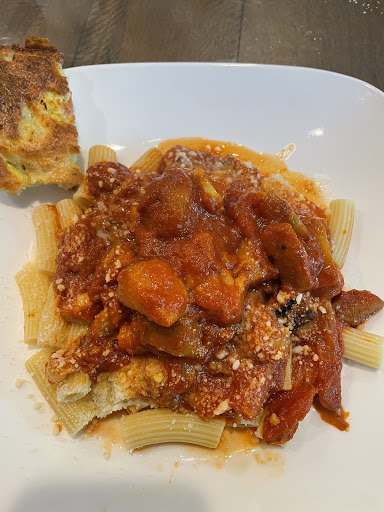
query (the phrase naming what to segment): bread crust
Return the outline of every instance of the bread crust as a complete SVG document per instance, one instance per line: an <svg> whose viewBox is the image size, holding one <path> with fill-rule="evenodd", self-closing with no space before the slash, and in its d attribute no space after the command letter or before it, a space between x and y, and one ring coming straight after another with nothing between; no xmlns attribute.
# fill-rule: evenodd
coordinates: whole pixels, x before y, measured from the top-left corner
<svg viewBox="0 0 384 512"><path fill-rule="evenodd" d="M0 188L14 194L29 186L55 183L65 188L69 188L82 182L82 173L75 160L79 151L71 95L66 78L62 70L63 56L54 46L50 46L47 39L30 38L26 42L24 48L17 45L0 47Z"/></svg>

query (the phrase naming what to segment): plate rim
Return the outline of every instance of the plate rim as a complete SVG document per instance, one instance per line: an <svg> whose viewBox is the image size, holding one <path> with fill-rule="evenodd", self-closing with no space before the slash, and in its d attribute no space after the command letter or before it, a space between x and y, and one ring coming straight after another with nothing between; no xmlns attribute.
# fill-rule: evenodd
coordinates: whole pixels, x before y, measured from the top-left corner
<svg viewBox="0 0 384 512"><path fill-rule="evenodd" d="M218 62L175 61L169 62L165 61L157 62L144 62L123 62L81 65L81 66L64 67L63 69L66 74L83 70L101 70L107 68L114 68L135 67L140 68L151 67L155 68L160 67L178 68L187 67L216 68L239 68L275 70L277 71L302 72L310 74L316 74L325 76L329 76L337 80L350 82L370 89L384 100L384 90L379 89L378 87L362 79L346 74L340 72L313 67L262 63Z"/></svg>

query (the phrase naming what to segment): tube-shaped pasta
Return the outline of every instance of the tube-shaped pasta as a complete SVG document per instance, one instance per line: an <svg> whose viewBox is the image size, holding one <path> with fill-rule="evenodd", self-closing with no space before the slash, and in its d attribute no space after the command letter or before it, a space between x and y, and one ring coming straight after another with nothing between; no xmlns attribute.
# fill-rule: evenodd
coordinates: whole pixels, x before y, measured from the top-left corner
<svg viewBox="0 0 384 512"><path fill-rule="evenodd" d="M77 222L83 213L83 212L73 199L64 199L59 201L56 206L61 226L62 230L63 229Z"/></svg>
<svg viewBox="0 0 384 512"><path fill-rule="evenodd" d="M329 206L331 213L329 217L328 222L334 244L333 252L332 254L335 265L340 269L343 267L350 244L353 229L355 212L355 204L353 201L344 199L332 200Z"/></svg>
<svg viewBox="0 0 384 512"><path fill-rule="evenodd" d="M126 446L128 450L133 450L148 445L172 442L180 442L200 445L211 448L216 448L220 440L225 424L225 419L221 418L216 418L209 421L205 421L195 414L189 414L185 415L176 413L168 409L155 409L151 410L147 410L125 416L121 421L121 427Z"/></svg>
<svg viewBox="0 0 384 512"><path fill-rule="evenodd" d="M96 408L93 402L91 394L89 394L77 401L64 403L57 400L57 386L49 383L45 374L45 367L48 359L53 349L45 348L36 353L26 361L26 367L33 378L44 397L70 435L75 435L94 418L96 412Z"/></svg>
<svg viewBox="0 0 384 512"><path fill-rule="evenodd" d="M89 149L88 160L88 168L98 162L116 162L117 158L116 152L111 148L107 146L103 145L94 145Z"/></svg>
<svg viewBox="0 0 384 512"><path fill-rule="evenodd" d="M90 199L87 193L86 192L84 183L82 183L74 194L73 197L74 202L78 205L81 210L84 211L88 208L90 203Z"/></svg>
<svg viewBox="0 0 384 512"><path fill-rule="evenodd" d="M54 284L52 283L47 290L45 303L41 313L38 329L37 341L37 345L62 348L71 342L86 334L88 327L86 324L67 322L60 314L58 307L58 299L54 289Z"/></svg>
<svg viewBox="0 0 384 512"><path fill-rule="evenodd" d="M343 356L349 359L374 368L378 368L382 365L383 353L384 337L366 332L350 327L343 328L342 334L344 345L344 351Z"/></svg>
<svg viewBox="0 0 384 512"><path fill-rule="evenodd" d="M36 263L26 263L22 269L15 275L15 279L20 291L23 303L24 317L24 342L28 344L37 344L38 329L40 318L44 305L50 282L50 278L47 273L38 271Z"/></svg>
<svg viewBox="0 0 384 512"><path fill-rule="evenodd" d="M56 269L57 240L60 229L60 225L56 208L54 205L44 204L35 208L32 213L32 220L35 228L37 244L37 266L38 270L54 273Z"/></svg>
<svg viewBox="0 0 384 512"><path fill-rule="evenodd" d="M76 339L85 335L88 329L88 325L86 324L74 323L70 322L69 324L68 322L68 343L70 343Z"/></svg>
<svg viewBox="0 0 384 512"><path fill-rule="evenodd" d="M67 343L69 332L69 323L63 318L61 316L58 309L57 298L54 288L54 284L52 283L49 288L46 297L46 301L43 309L41 315L38 330L37 343L39 346L62 347Z"/></svg>
<svg viewBox="0 0 384 512"><path fill-rule="evenodd" d="M57 389L57 398L59 402L73 402L78 400L82 398L90 392L91 388L91 382L90 378L87 373L82 371L78 371L69 375L68 375L64 381L58 384Z"/></svg>
<svg viewBox="0 0 384 512"><path fill-rule="evenodd" d="M133 163L130 167L131 170L139 170L142 172L157 172L159 165L163 155L159 149L155 148L150 148L147 152L143 154L140 158Z"/></svg>
<svg viewBox="0 0 384 512"><path fill-rule="evenodd" d="M257 428L262 420L264 419L265 414L263 409L261 409L261 410L257 417L253 420L248 421L240 417L235 417L235 422L238 427L250 427Z"/></svg>

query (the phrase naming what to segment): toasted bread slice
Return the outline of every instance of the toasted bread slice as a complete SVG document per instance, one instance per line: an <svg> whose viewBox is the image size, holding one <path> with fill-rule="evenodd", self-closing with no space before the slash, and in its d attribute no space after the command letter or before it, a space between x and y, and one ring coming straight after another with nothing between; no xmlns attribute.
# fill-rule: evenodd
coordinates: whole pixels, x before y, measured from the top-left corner
<svg viewBox="0 0 384 512"><path fill-rule="evenodd" d="M41 184L50 184L55 183L64 188L70 188L82 182L82 173L76 162L79 150L70 90L61 66L64 58L54 46L50 46L47 39L30 38L26 41L25 48L16 45L10 46L0 46L0 189L4 189L11 194L17 194L24 188Z"/></svg>

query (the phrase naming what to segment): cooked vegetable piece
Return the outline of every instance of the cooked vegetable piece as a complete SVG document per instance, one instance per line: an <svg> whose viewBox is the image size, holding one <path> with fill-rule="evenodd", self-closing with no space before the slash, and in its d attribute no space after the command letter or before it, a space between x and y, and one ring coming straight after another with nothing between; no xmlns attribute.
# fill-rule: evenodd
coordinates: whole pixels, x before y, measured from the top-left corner
<svg viewBox="0 0 384 512"><path fill-rule="evenodd" d="M139 262L128 266L120 272L118 280L118 298L124 305L137 311L148 317L151 320L165 327L169 327L182 317L185 312L187 304L187 289L184 283L172 268L170 264L161 260L155 259Z"/></svg>
<svg viewBox="0 0 384 512"><path fill-rule="evenodd" d="M319 400L324 407L332 411L337 411L341 406L341 372L342 366L341 359L343 351L343 344L340 325L329 301L324 300L319 308L319 313L312 325L311 341L316 343L316 351L320 362L316 379L315 384L318 390Z"/></svg>
<svg viewBox="0 0 384 512"><path fill-rule="evenodd" d="M134 329L134 318L131 322L123 324L119 329L118 338L118 346L126 350L130 355L136 354L140 354L145 352L145 348L140 344L140 338Z"/></svg>
<svg viewBox="0 0 384 512"><path fill-rule="evenodd" d="M268 223L273 222L289 222L290 216L293 210L290 204L282 198L271 191L266 192L259 190L256 196L257 200L254 207L257 214L265 219Z"/></svg>
<svg viewBox="0 0 384 512"><path fill-rule="evenodd" d="M204 174L203 168L198 170L203 174L199 177L199 181L202 189L202 196L201 200L203 205L207 211L213 214L217 214L223 210L223 193L225 189L222 183L209 180Z"/></svg>
<svg viewBox="0 0 384 512"><path fill-rule="evenodd" d="M299 422L303 420L311 408L314 397L316 393L316 388L310 384L304 384L296 389L288 391L282 391L275 394L267 403L267 413L264 419L261 430L263 440L269 444L284 444L292 438L297 429Z"/></svg>
<svg viewBox="0 0 384 512"><path fill-rule="evenodd" d="M279 174L272 174L261 181L261 187L264 192L272 192L288 202L292 207L296 214L310 218L317 217L315 218L326 219L324 212L320 207L306 198L294 187L285 179Z"/></svg>
<svg viewBox="0 0 384 512"><path fill-rule="evenodd" d="M235 270L236 275L246 275L246 286L254 286L261 283L277 278L279 274L277 268L272 265L267 256L259 240L254 239L252 240L245 240L241 243L237 252L238 264Z"/></svg>
<svg viewBox="0 0 384 512"><path fill-rule="evenodd" d="M309 306L307 298L301 297L299 303L295 300L291 299L275 312L276 317L282 319L283 325L287 326L292 331L309 322L313 320L318 314Z"/></svg>
<svg viewBox="0 0 384 512"><path fill-rule="evenodd" d="M208 276L205 281L195 288L194 293L195 303L206 310L208 317L221 325L224 325L239 322L243 313L243 309L245 289L245 276L239 276L235 281L229 273L224 276L212 275Z"/></svg>
<svg viewBox="0 0 384 512"><path fill-rule="evenodd" d="M202 342L202 338L201 329L198 322L194 319L184 317L169 327L164 327L149 321L143 317L139 318L140 326L136 323L136 328L140 335L141 345L151 345L161 352L165 352L177 357L184 357L202 359L207 353L207 349Z"/></svg>
<svg viewBox="0 0 384 512"><path fill-rule="evenodd" d="M233 219L239 227L244 237L249 238L259 237L259 229L256 220L256 215L254 209L254 205L256 198L256 194L253 192L245 193L241 193L238 191L232 191L230 190L224 203L225 208L225 212L229 218Z"/></svg>
<svg viewBox="0 0 384 512"><path fill-rule="evenodd" d="M146 193L139 205L138 209L141 214L141 219L145 227L149 230L153 231L157 236L169 239L188 233L191 225L196 215L192 207L192 198L193 190L191 178L182 170L167 172L157 177L148 185Z"/></svg>
<svg viewBox="0 0 384 512"><path fill-rule="evenodd" d="M215 253L215 246L213 237L208 233L204 232L196 235L191 239L184 241L180 248L179 255L182 260L187 284L190 289L192 289L205 280L206 276L215 271L217 264Z"/></svg>
<svg viewBox="0 0 384 512"><path fill-rule="evenodd" d="M354 290L343 291L331 302L338 318L351 326L356 326L364 322L373 314L384 308L384 302L376 295L366 290Z"/></svg>
<svg viewBox="0 0 384 512"><path fill-rule="evenodd" d="M271 224L262 232L261 237L262 242L267 254L279 271L282 283L290 285L299 291L309 290L316 287L317 283L313 270L310 259L303 243L298 237L290 224L286 223L279 223L277 224Z"/></svg>

